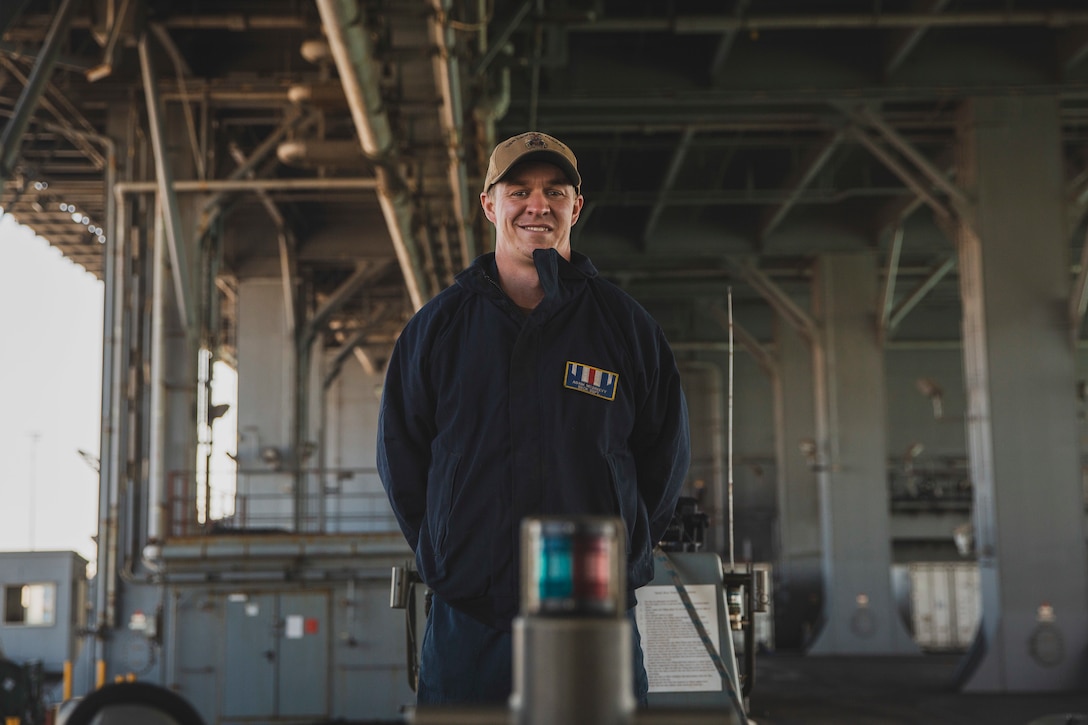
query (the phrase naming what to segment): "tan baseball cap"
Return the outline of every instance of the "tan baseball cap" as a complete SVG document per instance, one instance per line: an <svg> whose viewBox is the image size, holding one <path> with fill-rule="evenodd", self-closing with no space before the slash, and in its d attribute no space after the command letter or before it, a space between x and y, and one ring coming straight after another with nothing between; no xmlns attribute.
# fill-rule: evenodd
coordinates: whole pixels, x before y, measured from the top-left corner
<svg viewBox="0 0 1088 725"><path fill-rule="evenodd" d="M498 182L518 163L533 160L551 163L562 169L575 188L576 193L580 192L581 179L577 167L577 160L570 148L550 135L539 132L531 131L514 136L498 144L494 149L491 155L483 189L485 193Z"/></svg>

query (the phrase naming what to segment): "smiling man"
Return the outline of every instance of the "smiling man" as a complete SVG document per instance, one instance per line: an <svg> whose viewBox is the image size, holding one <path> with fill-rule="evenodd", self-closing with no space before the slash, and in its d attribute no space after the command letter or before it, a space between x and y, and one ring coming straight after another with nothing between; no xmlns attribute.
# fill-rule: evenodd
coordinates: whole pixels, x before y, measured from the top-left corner
<svg viewBox="0 0 1088 725"><path fill-rule="evenodd" d="M518 611L520 522L527 516L618 516L626 523L628 607L636 605L634 591L653 577L652 551L672 516L689 465L690 451L687 409L674 356L659 326L631 296L601 278L587 257L571 250L570 234L584 203L576 157L566 145L545 133L528 132L503 141L492 152L481 198L482 209L497 231L495 253L483 255L407 322L387 368L378 431L378 468L389 499L432 598L423 642L417 696L419 704L506 703L511 690L512 622ZM647 686L638 633L632 620L635 695L645 703Z"/></svg>

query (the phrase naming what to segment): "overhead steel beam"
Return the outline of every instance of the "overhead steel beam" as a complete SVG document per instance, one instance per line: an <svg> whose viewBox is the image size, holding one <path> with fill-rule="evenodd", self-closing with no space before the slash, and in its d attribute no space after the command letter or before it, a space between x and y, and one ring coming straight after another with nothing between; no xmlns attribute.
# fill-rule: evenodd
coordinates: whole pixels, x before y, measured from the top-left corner
<svg viewBox="0 0 1088 725"><path fill-rule="evenodd" d="M181 217L174 188L173 172L167 155L162 118L163 114L154 67L148 46L148 37L146 33L139 38L138 46L148 118L151 144L155 162L156 186L162 208L181 325L190 340L196 339L196 320L194 290L191 280L191 269L189 264L187 246L181 223Z"/></svg>
<svg viewBox="0 0 1088 725"><path fill-rule="evenodd" d="M364 153L377 163L378 197L413 307L418 310L430 297L420 262L420 251L414 233L413 207L407 185L398 170L397 152L389 120L383 103L379 86L380 70L374 60L375 54L368 30L356 0L316 0L317 5Z"/></svg>
<svg viewBox="0 0 1088 725"><path fill-rule="evenodd" d="M490 42L489 48L485 54L471 70L471 76L479 76L485 73L488 67L498 54L502 51L512 34L518 29L533 7L535 0L525 0L515 13L511 19L494 40Z"/></svg>
<svg viewBox="0 0 1088 725"><path fill-rule="evenodd" d="M212 13L203 14L172 14L160 22L173 29L198 30L224 30L238 32L261 31L307 30L311 21L300 12L288 15L278 14ZM25 26L33 28L42 26L49 23L51 16L46 14L27 15ZM96 19L88 15L77 19L71 27L82 29L95 29Z"/></svg>
<svg viewBox="0 0 1088 725"><path fill-rule="evenodd" d="M892 35L886 47L886 58L884 66L884 76L892 75L898 69L920 41L928 28L927 26L917 26L909 28L897 29ZM913 11L928 14L941 13L951 0L915 0L913 4Z"/></svg>
<svg viewBox="0 0 1088 725"><path fill-rule="evenodd" d="M374 280L380 277L392 267L395 261L390 260L374 263L364 262L359 265L349 278L339 285L326 301L315 313L311 320L306 324L305 333L303 337L307 344L314 339L328 321L330 317L334 314L361 289Z"/></svg>
<svg viewBox="0 0 1088 725"><path fill-rule="evenodd" d="M667 203L667 199L671 192L690 147L695 132L693 128L689 127L684 129L675 147L664 177L657 193L657 198L649 213L643 232L643 242L645 243L651 236Z"/></svg>
<svg viewBox="0 0 1088 725"><path fill-rule="evenodd" d="M297 261L295 253L297 246L293 231L288 225L282 213L267 191L263 190L255 190L256 194L277 228L277 240L280 262L284 310L287 332L293 335L297 324L296 320L297 298L295 284L297 277ZM250 166L248 161L237 146L232 146L229 151L239 168L246 168L245 177L251 180L255 178L255 173Z"/></svg>
<svg viewBox="0 0 1088 725"><path fill-rule="evenodd" d="M724 189L708 191L676 191L665 200L667 206L691 207L696 206L767 205L780 205L792 197L787 190L771 189ZM903 194L902 187L864 187L835 190L803 190L796 203L813 204L834 204L853 198L896 197ZM659 193L655 191L623 192L616 191L593 196L593 201L602 206L651 206L658 201ZM584 214L579 220L579 225L584 224Z"/></svg>
<svg viewBox="0 0 1088 725"><path fill-rule="evenodd" d="M114 16L110 19L110 25L104 48L101 62L96 66L88 70L85 75L88 81L93 82L106 78L112 74L117 55L117 45L128 19L131 0L120 0L120 9L113 15L114 3L110 2L108 6L108 14Z"/></svg>
<svg viewBox="0 0 1088 725"><path fill-rule="evenodd" d="M341 342L341 346L337 353L329 364L328 369L323 381L323 388L327 390L339 375L343 365L349 356L353 354L354 350L365 342L372 331L385 320L391 307L385 302L378 302L373 306L373 310L369 320L353 333L351 337Z"/></svg>
<svg viewBox="0 0 1088 725"><path fill-rule="evenodd" d="M919 284L892 312L888 324L888 331L894 331L902 321L949 272L956 267L957 261L956 256L951 256L935 268L930 275Z"/></svg>
<svg viewBox="0 0 1088 725"><path fill-rule="evenodd" d="M720 34L731 31L743 32L791 29L806 30L863 29L989 27L1039 27L1062 28L1088 24L1088 11L1014 10L995 10L935 14L923 12L881 13L802 13L767 15L690 14L668 17L580 17L572 20L571 16L543 17L544 21L560 25L566 30L584 32L670 32L692 34ZM287 30L306 30L309 26L309 20L302 14L220 13L173 14L160 22L172 29L276 32ZM26 16L26 26L35 27L47 26L55 16L37 14ZM534 0L527 0L517 11L523 17L531 10ZM92 18L81 18L72 27L92 28ZM519 23L511 22L504 34L506 40L517 28ZM474 74L482 72L487 66L482 63L473 68Z"/></svg>
<svg viewBox="0 0 1088 725"><path fill-rule="evenodd" d="M31 59L36 59L40 54L40 49L36 46L32 48L21 43L8 41L0 41L0 51L13 57ZM94 61L92 59L66 54L60 54L56 61L56 67L61 69L70 70L75 72L84 73L91 67ZM0 80L0 87L4 86L1 78Z"/></svg>
<svg viewBox="0 0 1088 725"><path fill-rule="evenodd" d="M855 126L850 126L847 131L851 138L857 141L867 149L918 196L922 198L939 216L946 218L953 218L951 210L922 181L918 179L896 158L874 140L863 130Z"/></svg>
<svg viewBox="0 0 1088 725"><path fill-rule="evenodd" d="M809 344L813 344L817 339L818 328L816 323L810 315L799 307L785 292L768 277L759 270L748 260L734 263L737 270L744 280L764 298L798 333L802 335Z"/></svg>
<svg viewBox="0 0 1088 725"><path fill-rule="evenodd" d="M1088 55L1088 27L1079 27L1065 30L1060 33L1057 40L1057 57L1058 66L1063 73L1068 73L1081 63Z"/></svg>
<svg viewBox="0 0 1088 725"><path fill-rule="evenodd" d="M292 114L274 131L263 140L244 161L228 175L227 182L244 178L272 153L285 136L293 130L301 132L318 121L322 115L317 110L306 114ZM200 234L203 235L212 224L222 209L224 199L230 191L240 191L244 189L234 189L220 188L213 196L206 201L201 213ZM217 191L209 187L208 191ZM246 190L252 187L248 184Z"/></svg>
<svg viewBox="0 0 1088 725"><path fill-rule="evenodd" d="M891 145L916 166L924 177L950 197L955 208L962 209L969 205L969 200L965 192L893 128L869 109L863 108L844 109L849 116L856 121L869 124Z"/></svg>
<svg viewBox="0 0 1088 725"><path fill-rule="evenodd" d="M546 21L564 24L566 30L604 33L670 32L680 34L719 34L732 31L806 30L925 28L1000 27L1039 27L1062 28L1088 24L1088 12L1084 11L985 11L936 14L930 13L827 13L764 15L737 17L726 15L682 15L671 17L622 17L567 21L545 18Z"/></svg>
<svg viewBox="0 0 1088 725"><path fill-rule="evenodd" d="M839 147L844 135L841 130L825 137L818 148L805 159L792 177L784 186L787 193L786 199L775 208L768 210L764 217L764 221L758 235L759 239L763 240L776 228L801 198L802 194L814 180L830 159L835 150Z"/></svg>
<svg viewBox="0 0 1088 725"><path fill-rule="evenodd" d="M881 295L881 305L880 330L882 337L886 337L889 330L889 321L891 317L895 288L904 233L902 223L893 230L891 243L886 262L883 289Z"/></svg>
<svg viewBox="0 0 1088 725"><path fill-rule="evenodd" d="M86 139L97 134L97 130L61 92L51 83L46 83L47 88L40 97L39 102L42 107L54 116L58 127L69 129L67 135L72 142L91 162L97 170L103 170L105 160L94 144ZM8 58L0 56L0 64L27 87L31 80ZM55 103L48 97L49 93L56 99ZM49 123L42 123L44 128ZM68 122L74 120L74 125ZM24 132L23 137L29 135Z"/></svg>
<svg viewBox="0 0 1088 725"><path fill-rule="evenodd" d="M186 76L192 76L192 71L167 29L160 23L151 23L148 28L155 36L171 60L175 70L178 86L182 93L187 95L187 89ZM181 103L185 119L195 166L198 178L202 179L207 177L204 158L206 154L202 150L198 139L196 126L189 100ZM123 12L129 0L122 0L122 12Z"/></svg>
<svg viewBox="0 0 1088 725"><path fill-rule="evenodd" d="M360 345L358 345L353 348L352 352L360 364L366 374L371 375L376 375L380 371L377 363L369 352Z"/></svg>
<svg viewBox="0 0 1088 725"><path fill-rule="evenodd" d="M906 220L910 216L926 202L922 197L915 195L903 196L903 198L887 207L878 215L877 230L878 237L894 231L895 227L901 226ZM936 162L939 168L946 168L948 174L953 173L954 169L952 163L952 152L949 150L941 153Z"/></svg>
<svg viewBox="0 0 1088 725"><path fill-rule="evenodd" d="M731 51L739 31L735 30L728 30L722 34L715 49L709 68L708 76L712 80L717 78ZM734 17L741 18L749 6L750 0L736 0L733 10Z"/></svg>
<svg viewBox="0 0 1088 725"><path fill-rule="evenodd" d="M38 56L25 85L17 101L11 117L0 136L0 190L4 181L11 173L21 145L22 137L47 86L50 77L54 69L73 17L78 0L62 0L45 39L42 50Z"/></svg>

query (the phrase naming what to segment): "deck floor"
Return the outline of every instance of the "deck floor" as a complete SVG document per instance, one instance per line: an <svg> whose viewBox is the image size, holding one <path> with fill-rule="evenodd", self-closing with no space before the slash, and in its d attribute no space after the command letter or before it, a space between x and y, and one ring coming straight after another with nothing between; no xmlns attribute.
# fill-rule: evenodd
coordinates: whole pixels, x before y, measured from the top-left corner
<svg viewBox="0 0 1088 725"><path fill-rule="evenodd" d="M962 694L954 686L960 657L956 655L932 654L915 657L809 657L798 655L770 654L757 657L755 684L749 699L749 715L756 725L979 725L1088 725L1088 685L1084 692L1055 694Z"/></svg>

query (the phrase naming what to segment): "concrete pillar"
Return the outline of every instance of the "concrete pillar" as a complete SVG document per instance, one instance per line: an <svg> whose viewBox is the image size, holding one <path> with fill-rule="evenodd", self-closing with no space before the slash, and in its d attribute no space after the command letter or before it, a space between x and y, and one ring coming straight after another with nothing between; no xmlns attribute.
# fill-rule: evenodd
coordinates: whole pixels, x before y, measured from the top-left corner
<svg viewBox="0 0 1088 725"><path fill-rule="evenodd" d="M777 372L773 381L778 512L777 526L778 548L774 582L775 645L777 649L801 650L812 640L822 608L822 581L820 535L819 499L814 461L804 453L816 440L812 362L810 347L795 329L780 316L775 319L774 331L777 355Z"/></svg>
<svg viewBox="0 0 1088 725"><path fill-rule="evenodd" d="M295 483L295 452L292 446L294 419L295 369L294 334L284 314L283 285L280 279L259 277L239 280L237 296L238 434L238 461L239 465L237 506L240 523L252 527L292 528L294 515L293 494Z"/></svg>
<svg viewBox="0 0 1088 725"><path fill-rule="evenodd" d="M974 201L956 230L964 314L964 358L967 401L967 439L974 493L974 530L980 570L983 614L979 635L965 669L964 689L971 692L1052 691L1084 688L1086 681L1085 649L1088 642L1088 583L1075 390L1075 352L1070 345L1066 312L1071 283L1068 237L1065 214L1059 102L1052 96L974 99L962 108L958 125L957 180Z"/></svg>
<svg viewBox="0 0 1088 725"><path fill-rule="evenodd" d="M809 652L813 654L889 654L917 652L896 609L891 582L891 535L888 493L885 388L882 346L878 337L875 313L878 296L878 271L873 253L821 255L815 268L813 311L821 330L814 352L818 473L821 510L824 589L824 622Z"/></svg>

